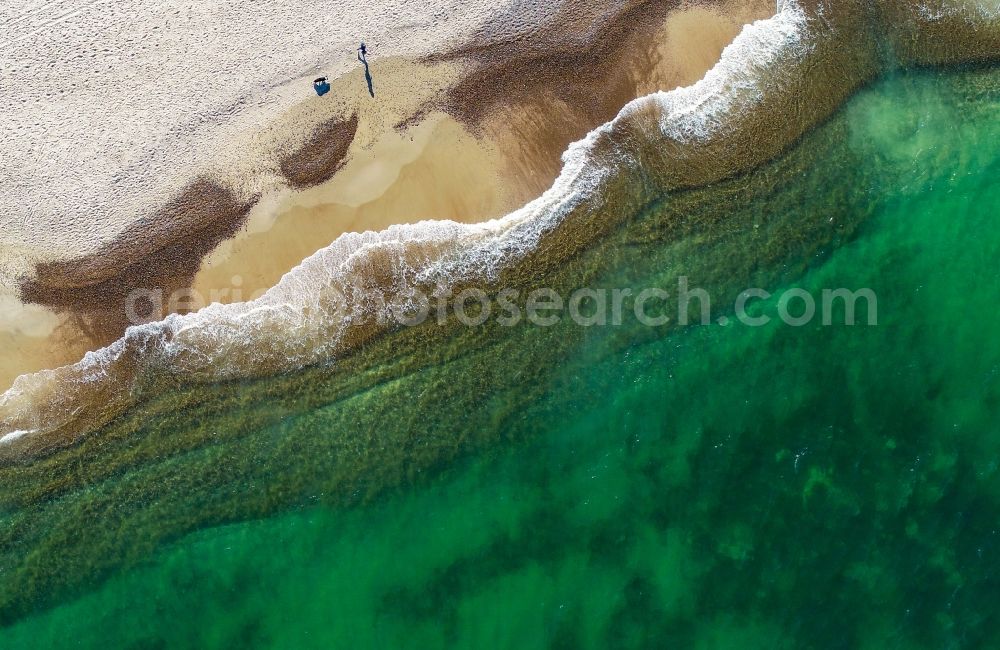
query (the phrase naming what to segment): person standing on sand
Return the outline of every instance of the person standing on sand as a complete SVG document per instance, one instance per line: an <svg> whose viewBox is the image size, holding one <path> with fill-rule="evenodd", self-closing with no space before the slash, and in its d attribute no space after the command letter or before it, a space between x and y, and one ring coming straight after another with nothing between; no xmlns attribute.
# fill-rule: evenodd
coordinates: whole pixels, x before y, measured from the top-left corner
<svg viewBox="0 0 1000 650"><path fill-rule="evenodd" d="M369 93L373 99L375 96L373 88L373 83L366 57L366 47L363 41L358 49L358 54L357 54L359 62L363 63L365 67L365 76Z"/></svg>

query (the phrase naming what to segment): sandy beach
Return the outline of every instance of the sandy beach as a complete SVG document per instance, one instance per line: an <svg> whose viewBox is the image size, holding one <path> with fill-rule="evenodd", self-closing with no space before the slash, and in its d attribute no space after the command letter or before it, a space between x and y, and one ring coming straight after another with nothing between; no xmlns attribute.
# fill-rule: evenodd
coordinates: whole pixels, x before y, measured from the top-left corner
<svg viewBox="0 0 1000 650"><path fill-rule="evenodd" d="M597 125L559 98L544 94L532 103L508 103L474 121L439 110L424 114L415 125L380 133L368 126L349 153L349 160L330 181L308 190L284 194L254 210L244 231L209 254L192 286L202 296L220 295L220 302L230 302L234 276L244 299L274 285L284 273L343 233L385 229L389 225L440 219L471 223L503 216L539 195L552 184L560 168L560 157L567 145ZM628 80L635 96L695 83L718 59L719 54L746 23L767 16L770 2L730 3L717 9L694 5L669 13L656 30L631 47L620 67L630 72ZM372 68L387 86L418 76L424 65L389 60ZM356 75L348 75L336 84L360 89Z"/></svg>
<svg viewBox="0 0 1000 650"><path fill-rule="evenodd" d="M485 77L508 78L509 70L538 70L539 64L517 60L507 44L427 57L371 55L376 98L369 97L360 64L332 81L333 91L324 98L309 97L306 83L300 91L307 97L271 120L269 126L250 140L258 151L274 150L275 142L285 143L284 162L277 171L285 180L267 187L246 187L229 197L220 191L213 208L176 206L160 212L159 226L127 234L128 246L107 245L92 256L43 266L18 287L1 286L5 317L0 323L0 340L9 352L0 363L0 390L5 390L18 375L65 365L119 337L130 321L123 304L133 290L156 290L164 298L158 304L132 303L139 321L197 309L212 302L238 302L258 296L308 256L345 234L431 219L477 222L505 215L545 191L558 173L566 146L606 120L631 98L692 83L706 72L745 23L773 14L773 3L756 1L683 6L672 10L637 2L627 8L650 19L634 29L613 21L603 28L564 36L590 39L583 51L592 60L595 73L552 88L544 74L528 76L513 93L479 93L470 81ZM615 88L599 105L580 100L596 83ZM543 65L564 65L556 48ZM161 261L156 269L146 263L151 257ZM147 248L131 243L146 236ZM532 51L519 42L515 52Z"/></svg>

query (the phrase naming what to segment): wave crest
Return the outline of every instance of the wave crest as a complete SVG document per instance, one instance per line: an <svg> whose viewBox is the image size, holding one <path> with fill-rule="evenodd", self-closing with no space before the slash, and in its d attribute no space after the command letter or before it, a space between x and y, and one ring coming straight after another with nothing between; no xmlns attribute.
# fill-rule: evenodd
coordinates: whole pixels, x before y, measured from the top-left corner
<svg viewBox="0 0 1000 650"><path fill-rule="evenodd" d="M878 73L876 50L861 22L869 19L862 3L785 0L776 16L748 25L725 50L716 66L698 84L668 92L660 92L629 102L616 117L567 148L558 180L542 196L504 218L476 225L436 222L392 226L383 232L349 233L305 260L258 300L230 305L215 304L197 312L129 328L123 338L70 366L20 377L0 399L0 458L15 459L55 448L105 424L144 397L179 383L210 382L271 375L337 359L396 325L390 310L401 296L474 284L492 287L536 263L556 264L590 242L610 220L666 191L708 184L749 170L778 155L807 130L831 114L856 88Z"/></svg>

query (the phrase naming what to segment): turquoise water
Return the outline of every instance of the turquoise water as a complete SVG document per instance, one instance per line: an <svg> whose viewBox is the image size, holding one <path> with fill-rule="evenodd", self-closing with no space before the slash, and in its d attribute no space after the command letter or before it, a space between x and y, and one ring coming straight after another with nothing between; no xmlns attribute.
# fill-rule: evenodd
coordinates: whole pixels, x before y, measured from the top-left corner
<svg viewBox="0 0 1000 650"><path fill-rule="evenodd" d="M322 401L303 389L293 399L270 383L261 396L220 415L210 406L191 405L190 418L213 418L212 434L238 442L191 443L166 462L142 464L138 445L102 480L33 510L59 530L73 521L79 530L46 538L41 552L85 555L102 533L144 547L129 563L86 561L101 569L56 600L33 596L41 608L1 632L4 647L701 648L917 648L998 647L1000 607L1000 343L993 310L1000 302L1000 230L995 226L1000 198L1000 72L905 74L866 90L789 155L750 176L657 202L548 280L555 286L673 286L680 274L719 297L713 315L732 316L732 298L742 287L765 286L775 297L752 303L752 314L774 317L764 328L730 324L675 328L563 326L452 334L437 361ZM852 327L835 308L832 325L787 326L777 319L779 294L791 286L809 290L870 288L878 295L876 326L861 308ZM429 460L394 459L383 481L320 459L329 432L372 448L394 439L380 429L399 430L410 451L427 441ZM95 493L121 493L177 475L156 500L100 511ZM227 499L251 503L213 518L203 514ZM328 499L340 471L355 498ZM18 584L54 584L30 575L35 557L18 570ZM4 520L19 527L31 517L4 503ZM84 518L110 512L116 528ZM82 561L66 559L60 571L78 571ZM138 417L163 417L154 404ZM58 508L74 502L73 519ZM299 495L283 501L273 490Z"/></svg>

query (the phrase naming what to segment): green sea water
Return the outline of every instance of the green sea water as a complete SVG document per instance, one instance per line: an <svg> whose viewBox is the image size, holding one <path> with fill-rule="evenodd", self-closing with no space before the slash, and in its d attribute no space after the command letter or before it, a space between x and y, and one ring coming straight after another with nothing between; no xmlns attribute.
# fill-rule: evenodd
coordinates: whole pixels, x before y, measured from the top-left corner
<svg viewBox="0 0 1000 650"><path fill-rule="evenodd" d="M579 286L676 288L680 275L713 295L713 324L689 327L599 326L415 328L341 366L244 384L178 391L144 405L97 441L1 477L0 598L8 625L0 631L0 647L550 648L1000 648L1000 395L1000 340L993 310L1000 304L1000 230L996 223L1000 194L1000 73L991 69L900 74L868 88L783 157L752 174L698 190L662 197L637 214L622 215L601 241L531 284L567 290ZM878 297L876 326L864 307L847 326L842 306L832 310L833 325L786 326L777 316L779 295L796 286L819 298L825 288L872 289ZM734 295L748 287L766 287L775 297L752 302L751 313L773 317L766 327L748 327L732 318Z"/></svg>

